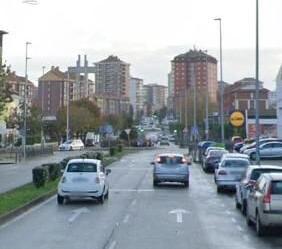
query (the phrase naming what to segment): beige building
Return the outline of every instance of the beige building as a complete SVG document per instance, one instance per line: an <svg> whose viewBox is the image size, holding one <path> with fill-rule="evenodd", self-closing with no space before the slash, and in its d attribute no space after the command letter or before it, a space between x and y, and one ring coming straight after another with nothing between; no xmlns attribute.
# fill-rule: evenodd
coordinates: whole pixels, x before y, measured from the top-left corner
<svg viewBox="0 0 282 249"><path fill-rule="evenodd" d="M155 84L153 84L143 85L144 101L146 104L148 111L149 112L153 112L157 111L166 106L167 106L168 88L167 86Z"/></svg>

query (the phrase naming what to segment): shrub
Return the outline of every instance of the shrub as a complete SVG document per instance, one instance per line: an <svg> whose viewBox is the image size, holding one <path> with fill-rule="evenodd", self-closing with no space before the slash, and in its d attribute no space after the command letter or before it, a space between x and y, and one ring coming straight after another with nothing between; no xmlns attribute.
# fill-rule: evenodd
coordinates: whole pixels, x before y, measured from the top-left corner
<svg viewBox="0 0 282 249"><path fill-rule="evenodd" d="M40 167L37 167L33 168L32 173L33 179L33 183L36 187L37 188L43 187L46 183L48 180L48 171L46 167L38 166Z"/></svg>
<svg viewBox="0 0 282 249"><path fill-rule="evenodd" d="M121 144L120 143L117 147L118 152L122 152L123 150L123 145Z"/></svg>
<svg viewBox="0 0 282 249"><path fill-rule="evenodd" d="M60 167L61 169L65 169L66 166L71 159L74 159L78 157L67 157L63 159L60 163Z"/></svg>
<svg viewBox="0 0 282 249"><path fill-rule="evenodd" d="M54 163L50 163L52 164L43 164L42 167L46 167L48 171L49 180L52 181L56 180L60 175L60 164Z"/></svg>
<svg viewBox="0 0 282 249"><path fill-rule="evenodd" d="M81 159L85 159L89 158L88 154L86 152L85 154L81 154L80 157Z"/></svg>
<svg viewBox="0 0 282 249"><path fill-rule="evenodd" d="M110 147L110 148L109 152L110 156L114 156L116 153L116 147Z"/></svg>
<svg viewBox="0 0 282 249"><path fill-rule="evenodd" d="M96 155L95 159L96 158L98 160L99 160L103 161L104 157L104 154L101 152L97 152Z"/></svg>

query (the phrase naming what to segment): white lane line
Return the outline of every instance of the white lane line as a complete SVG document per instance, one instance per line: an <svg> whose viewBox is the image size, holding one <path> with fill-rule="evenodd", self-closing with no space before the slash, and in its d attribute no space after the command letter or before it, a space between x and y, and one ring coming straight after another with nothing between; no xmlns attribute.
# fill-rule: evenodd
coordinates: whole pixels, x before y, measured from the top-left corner
<svg viewBox="0 0 282 249"><path fill-rule="evenodd" d="M128 213L124 218L123 221L123 223L128 223L130 216Z"/></svg>
<svg viewBox="0 0 282 249"><path fill-rule="evenodd" d="M238 231L243 232L245 230L239 225L236 226L236 227Z"/></svg>
<svg viewBox="0 0 282 249"><path fill-rule="evenodd" d="M227 215L231 215L232 214L231 211L227 210L225 211Z"/></svg>
<svg viewBox="0 0 282 249"><path fill-rule="evenodd" d="M237 220L235 218L231 218L231 219L233 223L237 223Z"/></svg>
<svg viewBox="0 0 282 249"><path fill-rule="evenodd" d="M225 204L223 203L221 203L221 207L225 207Z"/></svg>
<svg viewBox="0 0 282 249"><path fill-rule="evenodd" d="M52 201L57 197L55 195L51 197L45 201L38 205L33 208L30 209L22 214L2 225L0 225L0 230L5 228L22 219L31 213L34 212L42 207Z"/></svg>
<svg viewBox="0 0 282 249"><path fill-rule="evenodd" d="M112 241L112 242L108 248L109 249L114 249L116 246L117 242L116 241Z"/></svg>

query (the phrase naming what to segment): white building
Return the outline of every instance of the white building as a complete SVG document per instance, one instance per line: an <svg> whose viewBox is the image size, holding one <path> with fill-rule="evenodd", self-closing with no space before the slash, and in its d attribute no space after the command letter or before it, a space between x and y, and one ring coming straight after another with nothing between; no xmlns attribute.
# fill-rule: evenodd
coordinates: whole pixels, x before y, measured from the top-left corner
<svg viewBox="0 0 282 249"><path fill-rule="evenodd" d="M276 90L277 106L276 111L277 109L277 134L279 138L282 138L282 66L281 66L278 73L276 80Z"/></svg>
<svg viewBox="0 0 282 249"><path fill-rule="evenodd" d="M135 78L136 77L131 77L130 82L130 104L132 105L134 113L135 118L137 114L142 112L142 111L144 107L144 100L143 83L143 79Z"/></svg>

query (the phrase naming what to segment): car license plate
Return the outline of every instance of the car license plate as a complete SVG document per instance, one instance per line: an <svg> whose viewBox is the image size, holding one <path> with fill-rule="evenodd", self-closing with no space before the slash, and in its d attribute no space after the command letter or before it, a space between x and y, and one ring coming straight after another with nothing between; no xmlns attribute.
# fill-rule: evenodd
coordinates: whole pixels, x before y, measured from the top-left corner
<svg viewBox="0 0 282 249"><path fill-rule="evenodd" d="M74 178L73 181L74 182L86 182L87 180L86 179L81 177L76 177L78 178Z"/></svg>

